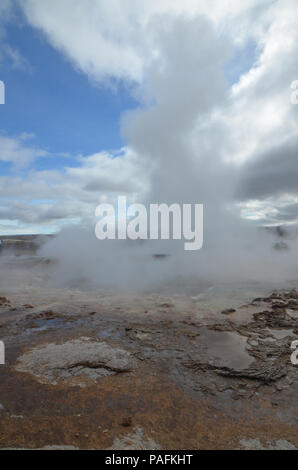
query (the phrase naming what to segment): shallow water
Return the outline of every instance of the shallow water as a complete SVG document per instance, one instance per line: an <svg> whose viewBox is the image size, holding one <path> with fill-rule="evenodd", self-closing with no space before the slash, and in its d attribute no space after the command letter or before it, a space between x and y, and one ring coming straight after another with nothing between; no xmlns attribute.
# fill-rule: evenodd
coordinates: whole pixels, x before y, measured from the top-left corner
<svg viewBox="0 0 298 470"><path fill-rule="evenodd" d="M199 340L206 348L207 353L210 358L209 363L223 367L230 367L239 370L243 370L249 367L254 360L248 353L247 348L247 338L235 332L220 332L206 329L202 329Z"/></svg>
<svg viewBox="0 0 298 470"><path fill-rule="evenodd" d="M158 289L129 290L123 291L116 289L116 293L122 296L129 295L148 295L186 298L193 303L201 307L211 306L218 309L229 307L238 306L242 303L250 301L255 297L261 295L265 295L275 290L298 288L298 280L288 280L276 282L257 282L249 281L217 282L193 278L162 283ZM86 281L77 283L74 289L74 285L57 285L52 275L52 264L43 258L36 256L6 256L0 258L0 280L1 290L15 291L23 289L28 291L33 290L55 292L61 295L72 292L76 293L81 292L85 294L115 294L115 288L100 288L100 286L89 285Z"/></svg>

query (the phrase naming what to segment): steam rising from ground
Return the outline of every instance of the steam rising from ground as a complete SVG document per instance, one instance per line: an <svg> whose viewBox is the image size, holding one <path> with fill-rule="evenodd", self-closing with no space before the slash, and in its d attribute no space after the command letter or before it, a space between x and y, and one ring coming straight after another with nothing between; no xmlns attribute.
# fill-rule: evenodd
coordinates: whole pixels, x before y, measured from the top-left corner
<svg viewBox="0 0 298 470"><path fill-rule="evenodd" d="M53 279L60 284L79 282L97 286L114 286L126 288L146 288L179 279L186 283L190 280L217 282L226 281L250 280L254 281L296 279L298 273L293 254L297 249L297 243L294 239L288 241L288 249L273 250L275 241L273 235L257 228L256 222L241 219L235 204L235 196L244 170L227 158L232 150L229 127L222 119L223 110L230 105L231 93L223 71L232 51L230 40L218 34L210 20L200 16L192 18L161 16L155 21L154 38L157 53L147 67L143 83L136 88L135 93L141 103L141 108L124 114L122 125L128 148L137 154L140 163L148 171L149 190L140 196L137 202L150 203L202 203L204 207L204 246L200 252L184 252L181 243L161 241L134 242L112 241L99 241L95 238L93 221L86 227L75 226L65 229L41 248L41 255L57 260L53 268ZM166 258L156 259L153 254L167 254ZM113 194L110 201L119 195Z"/></svg>
<svg viewBox="0 0 298 470"><path fill-rule="evenodd" d="M277 236L248 226L235 229L231 233L227 227L225 232L198 252L186 252L174 243L149 241L141 243L126 241L108 241L100 242L96 239L92 230L82 228L66 229L58 236L50 240L41 250L41 254L55 261L51 268L53 282L58 285L72 286L78 288L115 287L126 290L146 289L155 289L163 285L192 287L197 284L197 291L203 286L224 283L261 282L281 284L297 279L298 275L297 264L293 254L297 249L297 239L287 240L287 249L275 249L274 245L278 247ZM168 257L155 257L154 254L167 253Z"/></svg>

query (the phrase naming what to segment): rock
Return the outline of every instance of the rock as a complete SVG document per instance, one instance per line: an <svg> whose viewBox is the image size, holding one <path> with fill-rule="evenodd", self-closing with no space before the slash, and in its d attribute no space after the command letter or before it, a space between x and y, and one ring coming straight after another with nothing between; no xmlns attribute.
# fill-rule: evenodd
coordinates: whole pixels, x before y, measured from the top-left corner
<svg viewBox="0 0 298 470"><path fill-rule="evenodd" d="M137 360L127 351L123 349L113 347L104 342L88 342L81 339L77 339L61 344L47 344L27 352L20 357L16 366L16 371L31 373L36 376L39 382L49 384L55 384L60 380L77 377L86 377L94 381L106 376L130 371L138 366Z"/></svg>
<svg viewBox="0 0 298 470"><path fill-rule="evenodd" d="M147 333L143 332L138 332L137 330L134 335L138 340L143 341L149 340L151 339L151 335Z"/></svg>
<svg viewBox="0 0 298 470"><path fill-rule="evenodd" d="M298 300L296 299L291 299L290 301L289 299L288 306L289 308L294 310L298 309Z"/></svg>
<svg viewBox="0 0 298 470"><path fill-rule="evenodd" d="M8 298L4 296L0 296L0 306L11 306L11 303Z"/></svg>
<svg viewBox="0 0 298 470"><path fill-rule="evenodd" d="M246 379L251 381L254 380L260 382L264 384L269 384L278 380L286 375L286 369L282 366L271 367L264 363L259 364L253 367L250 367L244 370L238 370L228 367L220 367L211 363L211 360L208 364L190 360L184 363L185 367L198 371L213 371L218 375L223 377L236 378Z"/></svg>
<svg viewBox="0 0 298 470"><path fill-rule="evenodd" d="M229 315L235 313L236 311L235 309L231 308L229 309L223 310L221 313L225 315Z"/></svg>
<svg viewBox="0 0 298 470"><path fill-rule="evenodd" d="M132 426L132 417L128 417L124 418L121 424L121 425L125 427L129 427Z"/></svg>

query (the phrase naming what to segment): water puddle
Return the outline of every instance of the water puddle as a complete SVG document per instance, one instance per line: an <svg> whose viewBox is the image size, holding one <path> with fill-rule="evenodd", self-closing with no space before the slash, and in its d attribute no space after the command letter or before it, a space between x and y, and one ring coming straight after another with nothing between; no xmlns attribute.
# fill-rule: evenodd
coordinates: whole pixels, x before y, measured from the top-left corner
<svg viewBox="0 0 298 470"><path fill-rule="evenodd" d="M203 329L199 332L201 333L200 340L206 348L209 360L210 363L222 367L227 367L238 370L243 370L249 367L254 360L249 354L247 350L247 338L235 332L221 332L205 329Z"/></svg>
<svg viewBox="0 0 298 470"><path fill-rule="evenodd" d="M73 323L71 322L61 318L55 318L53 319L47 320L43 319L35 321L35 324L31 329L35 331L42 331L50 329L59 329L64 328L71 325Z"/></svg>
<svg viewBox="0 0 298 470"><path fill-rule="evenodd" d="M76 326L84 321L80 319L70 320L64 317L58 317L56 318L49 318L51 319L43 318L34 320L31 324L27 326L27 322L17 323L25 328L27 334L34 332L44 331L52 329L60 329L66 328L73 327L74 323Z"/></svg>
<svg viewBox="0 0 298 470"><path fill-rule="evenodd" d="M108 338L115 339L123 338L125 336L126 332L125 333L125 328L109 328L107 329L106 329L99 331L97 335L99 339L104 339Z"/></svg>

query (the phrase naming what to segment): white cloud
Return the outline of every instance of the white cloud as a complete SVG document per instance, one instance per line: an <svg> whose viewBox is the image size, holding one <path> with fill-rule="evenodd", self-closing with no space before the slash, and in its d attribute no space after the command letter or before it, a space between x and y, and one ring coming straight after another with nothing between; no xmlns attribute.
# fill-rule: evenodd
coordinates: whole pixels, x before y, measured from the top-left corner
<svg viewBox="0 0 298 470"><path fill-rule="evenodd" d="M121 153L116 155L104 152L80 158L81 166L78 168L66 167L63 173L56 171L37 171L31 170L26 176L0 177L0 220L5 221L5 228L9 220L11 229L14 233L13 224L19 224L18 228L27 227L26 232L51 232L60 228L67 223L71 223L93 219L96 206L101 202L106 201L113 203L119 193L126 195L130 201L143 199L148 189L148 171L131 150L123 149Z"/></svg>
<svg viewBox="0 0 298 470"><path fill-rule="evenodd" d="M123 128L129 143L121 157L104 152L80 158L80 168L66 168L64 172L31 172L28 178L0 178L0 190L14 202L4 202L3 218L22 221L33 226L58 225L65 221L92 217L94 207L102 200L114 198L119 192L127 194L133 199L143 198L151 189L151 197L180 197L206 199L212 206L239 201L245 215L256 220L290 220L295 218L295 182L297 164L293 151L296 143L298 107L290 105L290 85L298 73L297 43L298 39L298 12L296 0L225 0L180 1L176 0L112 0L108 1L92 0L77 1L73 0L22 0L21 5L30 24L41 30L51 44L65 55L75 67L97 82L113 79L125 79L137 82L133 91L143 106L123 116ZM257 60L230 90L222 75L229 52L252 38L256 45ZM0 159L24 165L43 153L21 139L2 138L0 142ZM285 193L288 203L283 204Z"/></svg>
<svg viewBox="0 0 298 470"><path fill-rule="evenodd" d="M33 146L28 146L26 142L29 135L23 134L16 138L12 138L0 135L0 161L12 163L15 168L21 168L26 166L35 159L39 157L43 157L48 155L48 152Z"/></svg>
<svg viewBox="0 0 298 470"><path fill-rule="evenodd" d="M74 65L89 76L92 80L101 81L109 77L137 81L141 81L144 75L144 69L158 51L158 46L154 41L154 30L159 15L169 16L174 15L193 17L201 14L206 16L218 25L218 31L222 30L231 35L237 42L252 34L255 15L259 13L260 9L267 7L271 0L224 0L189 0L185 1L177 0L110 0L84 0L84 2L73 0L21 0L20 3L30 24L42 31L53 46L63 52ZM240 31L242 36L240 40Z"/></svg>

